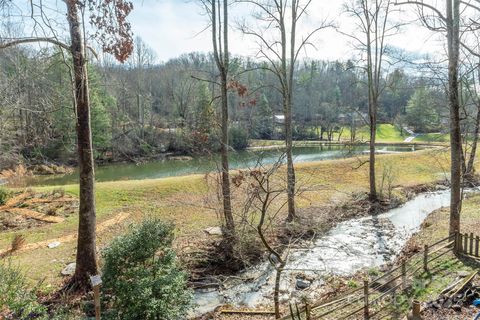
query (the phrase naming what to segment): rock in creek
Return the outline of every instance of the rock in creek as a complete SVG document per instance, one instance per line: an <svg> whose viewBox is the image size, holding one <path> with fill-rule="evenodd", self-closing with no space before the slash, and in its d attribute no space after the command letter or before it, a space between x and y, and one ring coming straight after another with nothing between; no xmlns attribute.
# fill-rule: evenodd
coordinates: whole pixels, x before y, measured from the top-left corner
<svg viewBox="0 0 480 320"><path fill-rule="evenodd" d="M296 284L296 289L299 290L304 290L310 287L311 286L311 282L303 280L304 279L297 279Z"/></svg>

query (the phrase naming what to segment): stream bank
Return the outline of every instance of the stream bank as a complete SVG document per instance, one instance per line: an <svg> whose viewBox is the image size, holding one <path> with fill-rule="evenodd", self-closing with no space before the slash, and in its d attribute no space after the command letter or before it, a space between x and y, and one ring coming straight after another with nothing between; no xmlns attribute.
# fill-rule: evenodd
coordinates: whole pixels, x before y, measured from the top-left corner
<svg viewBox="0 0 480 320"><path fill-rule="evenodd" d="M409 239L420 227L422 223L429 213L449 204L450 193L448 189L419 194L399 207L377 215L362 217L341 222L324 235L317 238L308 246L298 246L290 248L287 265L282 275L280 290L282 302L308 297L314 301L325 294L323 287L330 276L350 276L360 271L378 267L393 262ZM275 271L268 262L264 262L234 277L230 278L223 282L219 288L213 289L196 290L195 297L197 308L190 316L196 316L209 312L222 305L252 308L272 304Z"/></svg>

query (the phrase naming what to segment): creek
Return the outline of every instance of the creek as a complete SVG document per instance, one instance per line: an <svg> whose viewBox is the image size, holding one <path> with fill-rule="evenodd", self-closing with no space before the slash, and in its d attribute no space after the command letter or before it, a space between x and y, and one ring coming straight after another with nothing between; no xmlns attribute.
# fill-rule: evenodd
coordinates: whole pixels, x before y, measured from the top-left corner
<svg viewBox="0 0 480 320"><path fill-rule="evenodd" d="M285 302L295 298L299 299L304 295L314 300L321 292L325 278L332 275L347 276L362 270L378 267L393 261L400 252L410 237L418 230L430 212L449 205L450 197L450 190L441 190L418 195L401 206L381 214L348 220L340 223L323 236L316 238L307 248L291 248L280 285L281 301ZM264 262L223 283L220 288L196 290L195 295L196 308L192 315L199 315L213 310L220 305L227 304L238 307L243 306L252 308L261 305L273 305L273 292L275 276L275 271L269 262Z"/></svg>

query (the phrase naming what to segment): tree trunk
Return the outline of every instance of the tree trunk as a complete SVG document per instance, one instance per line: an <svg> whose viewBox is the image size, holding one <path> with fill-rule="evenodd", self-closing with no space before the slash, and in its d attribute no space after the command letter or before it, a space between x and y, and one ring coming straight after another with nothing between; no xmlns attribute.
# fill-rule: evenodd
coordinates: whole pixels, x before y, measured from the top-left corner
<svg viewBox="0 0 480 320"><path fill-rule="evenodd" d="M370 113L370 132L369 155L369 194L369 198L372 203L377 200L376 182L375 167L375 152L376 130L376 116L373 110Z"/></svg>
<svg viewBox="0 0 480 320"><path fill-rule="evenodd" d="M475 171L474 163L476 158L476 154L478 143L478 137L480 133L480 99L477 98L476 101L477 113L475 123L473 138L472 146L467 166L466 167L465 173L465 177L472 178L473 178ZM477 67L478 77L480 81L480 64L477 64Z"/></svg>
<svg viewBox="0 0 480 320"><path fill-rule="evenodd" d="M88 84L87 65L84 45L78 12L77 3L75 0L66 1L68 11L67 16L70 30L71 40L71 50L74 74L73 78L74 84L76 111L77 121L76 126L79 169L80 201L78 235L76 262L76 268L72 283L78 288L87 288L89 285L89 275L94 275L98 273L96 257L96 237L95 233L96 221L94 186L94 167L90 121L90 112Z"/></svg>
<svg viewBox="0 0 480 320"><path fill-rule="evenodd" d="M460 108L458 90L458 68L459 46L459 0L447 0L447 25L448 55L449 59L448 70L448 91L450 111L450 116L451 164L451 190L450 219L449 232L452 234L460 231L461 193L461 165L462 149L461 140L460 115Z"/></svg>
<svg viewBox="0 0 480 320"><path fill-rule="evenodd" d="M291 101L287 96L284 108L285 118L285 138L286 146L287 168L287 185L288 207L288 213L286 221L290 222L294 220L296 216L295 209L295 182L296 182L292 151L293 146L292 121Z"/></svg>
<svg viewBox="0 0 480 320"><path fill-rule="evenodd" d="M287 70L287 41L284 15L282 18L282 60L282 66L284 71L286 87L284 96L285 130L286 151L287 161L287 186L288 208L287 222L291 222L296 218L295 201L295 197L296 179L292 151L293 143L292 112L293 94L295 63L296 56L295 52L296 30L298 2L294 0L291 5L292 15L290 38L290 63Z"/></svg>
<svg viewBox="0 0 480 320"><path fill-rule="evenodd" d="M228 135L228 123L229 119L228 104L228 71L229 67L228 38L228 0L223 0L223 25L220 17L217 17L217 5L216 1L211 1L212 32L212 36L214 55L217 66L220 73L221 83L221 165L223 209L225 221L226 234L226 238L230 240L234 239L235 233L235 225L232 212L230 183L229 172L228 147L229 142ZM223 26L223 41L221 41L222 37L217 32L217 21L220 26ZM220 49L223 43L223 53ZM220 11L220 2L218 5Z"/></svg>
<svg viewBox="0 0 480 320"><path fill-rule="evenodd" d="M469 159L466 167L465 174L466 177L473 177L473 176L475 172L474 163L476 158L476 154L478 143L478 136L480 132L480 105L477 105L477 112L475 124L474 133Z"/></svg>
<svg viewBox="0 0 480 320"><path fill-rule="evenodd" d="M281 318L280 309L280 300L279 296L280 292L280 288L281 276L286 263L285 261L281 261L278 267L276 267L275 283L274 292L274 306L275 316L276 320Z"/></svg>
<svg viewBox="0 0 480 320"><path fill-rule="evenodd" d="M230 184L229 171L228 148L228 102L227 83L226 72L222 73L222 78L221 82L222 86L222 113L221 126L222 136L221 151L222 173L222 187L223 201L224 213L226 225L227 232L229 233L228 237L233 237L235 232L235 226L232 212L231 203L231 197Z"/></svg>

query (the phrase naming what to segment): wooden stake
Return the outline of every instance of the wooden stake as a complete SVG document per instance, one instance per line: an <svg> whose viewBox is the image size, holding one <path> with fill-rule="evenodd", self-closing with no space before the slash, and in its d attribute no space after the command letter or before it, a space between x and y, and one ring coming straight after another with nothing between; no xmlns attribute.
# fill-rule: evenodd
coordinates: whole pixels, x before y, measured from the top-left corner
<svg viewBox="0 0 480 320"><path fill-rule="evenodd" d="M456 232L455 235L455 244L454 253L456 254L460 252L461 242L460 236L459 232Z"/></svg>
<svg viewBox="0 0 480 320"><path fill-rule="evenodd" d="M459 246L458 250L459 248L458 252L460 253L463 253L463 235L461 234L459 234Z"/></svg>
<svg viewBox="0 0 480 320"><path fill-rule="evenodd" d="M95 318L96 320L100 320L101 309L100 302L100 286L98 285L94 287L93 286L94 294L95 313Z"/></svg>
<svg viewBox="0 0 480 320"><path fill-rule="evenodd" d="M479 257L479 249L480 237L478 236L476 236L475 243L475 256L478 257Z"/></svg>
<svg viewBox="0 0 480 320"><path fill-rule="evenodd" d="M473 242L474 238L473 233L470 233L470 241L469 254L472 255L473 255Z"/></svg>
<svg viewBox="0 0 480 320"><path fill-rule="evenodd" d="M412 315L413 319L421 319L420 316L420 302L418 300L414 300L412 304Z"/></svg>
<svg viewBox="0 0 480 320"><path fill-rule="evenodd" d="M310 320L312 319L311 316L311 307L309 303L307 302L305 307L306 311L306 320Z"/></svg>
<svg viewBox="0 0 480 320"><path fill-rule="evenodd" d="M364 319L367 320L369 319L369 284L368 280L364 280Z"/></svg>
<svg viewBox="0 0 480 320"><path fill-rule="evenodd" d="M402 264L401 268L402 276L402 290L406 290L407 285L406 272L406 268L405 261L403 261Z"/></svg>
<svg viewBox="0 0 480 320"><path fill-rule="evenodd" d="M95 276L90 276L90 280L93 288L94 294L95 317L96 320L100 320L101 315L100 296L100 285L102 284L102 280L100 275L93 275Z"/></svg>

